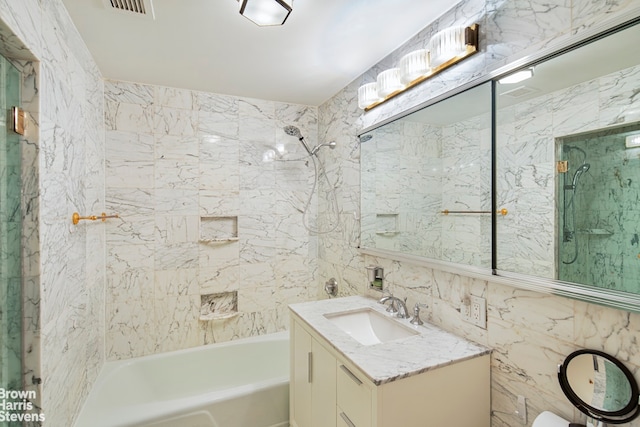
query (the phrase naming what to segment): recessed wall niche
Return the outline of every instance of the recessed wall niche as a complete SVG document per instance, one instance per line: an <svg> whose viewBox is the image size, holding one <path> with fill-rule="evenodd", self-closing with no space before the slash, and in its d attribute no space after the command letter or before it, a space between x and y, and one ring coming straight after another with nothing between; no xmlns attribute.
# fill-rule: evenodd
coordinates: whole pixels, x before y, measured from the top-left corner
<svg viewBox="0 0 640 427"><path fill-rule="evenodd" d="M200 217L200 232L199 241L204 243L211 242L219 242L238 241L238 216L217 216L215 217Z"/></svg>
<svg viewBox="0 0 640 427"><path fill-rule="evenodd" d="M213 320L230 318L238 314L238 302L237 291L231 291L219 293L201 295L201 301L200 320Z"/></svg>

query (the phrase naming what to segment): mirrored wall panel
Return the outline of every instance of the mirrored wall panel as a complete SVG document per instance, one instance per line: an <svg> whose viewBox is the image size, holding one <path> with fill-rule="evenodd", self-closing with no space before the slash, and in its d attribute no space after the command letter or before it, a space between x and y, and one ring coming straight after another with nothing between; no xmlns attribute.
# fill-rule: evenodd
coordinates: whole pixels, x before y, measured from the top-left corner
<svg viewBox="0 0 640 427"><path fill-rule="evenodd" d="M498 203L509 209L509 215L497 223L497 266L500 270L583 284L600 288L640 293L640 56L635 54L640 37L640 28L634 26L531 67L532 77L515 83L497 84L497 185L496 192Z"/></svg>
<svg viewBox="0 0 640 427"><path fill-rule="evenodd" d="M361 187L362 191L361 216L361 247L386 250L478 267L491 268L491 82L479 86L404 117L361 136Z"/></svg>
<svg viewBox="0 0 640 427"><path fill-rule="evenodd" d="M538 289L640 312L640 56L636 54L640 36L640 25L635 21L583 44L548 54L492 82L489 77L480 85L361 135L361 175L362 193L361 248L386 251L392 259L395 253L417 257L416 261L446 261L459 267L492 268L487 274L503 277L515 286ZM492 225L491 200L493 195L497 212ZM496 240L490 239L495 224ZM492 116L491 96L495 99Z"/></svg>

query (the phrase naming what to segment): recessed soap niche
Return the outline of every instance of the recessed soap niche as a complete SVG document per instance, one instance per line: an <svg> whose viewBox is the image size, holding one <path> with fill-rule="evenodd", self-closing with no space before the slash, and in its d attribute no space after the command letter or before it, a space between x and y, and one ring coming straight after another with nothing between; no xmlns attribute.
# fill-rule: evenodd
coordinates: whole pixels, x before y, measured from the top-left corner
<svg viewBox="0 0 640 427"><path fill-rule="evenodd" d="M200 217L199 240L201 242L223 242L238 241L238 216L207 216L205 217Z"/></svg>
<svg viewBox="0 0 640 427"><path fill-rule="evenodd" d="M201 295L201 301L200 320L213 320L224 319L236 316L238 313L238 302L237 291L231 291L219 293Z"/></svg>
<svg viewBox="0 0 640 427"><path fill-rule="evenodd" d="M399 214L395 213L396 214L376 214L376 222L375 226L377 235L388 236L394 236L400 233L399 226Z"/></svg>

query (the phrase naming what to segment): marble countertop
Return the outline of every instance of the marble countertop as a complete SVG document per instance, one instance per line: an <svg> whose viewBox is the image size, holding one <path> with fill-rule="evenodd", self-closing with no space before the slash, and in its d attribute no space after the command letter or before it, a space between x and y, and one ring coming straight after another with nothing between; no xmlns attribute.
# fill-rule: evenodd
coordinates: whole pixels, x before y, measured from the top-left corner
<svg viewBox="0 0 640 427"><path fill-rule="evenodd" d="M323 315L362 308L369 308L388 316L385 307L373 299L360 296L347 297L293 304L289 306L290 310L302 319L317 333L328 341L333 348L357 366L374 384L379 385L465 360L488 354L492 350L452 334L426 322L420 326L411 325L408 319L393 319L419 332L419 334L408 337L373 345L363 345L343 331Z"/></svg>

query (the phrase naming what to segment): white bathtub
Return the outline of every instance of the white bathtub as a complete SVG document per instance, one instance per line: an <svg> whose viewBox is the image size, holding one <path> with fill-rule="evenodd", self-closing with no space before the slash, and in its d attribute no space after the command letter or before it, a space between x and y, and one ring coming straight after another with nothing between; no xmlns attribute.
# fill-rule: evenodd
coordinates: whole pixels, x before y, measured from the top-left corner
<svg viewBox="0 0 640 427"><path fill-rule="evenodd" d="M288 427L289 353L289 337L287 332L274 334L115 362L106 362L76 422L74 427Z"/></svg>

